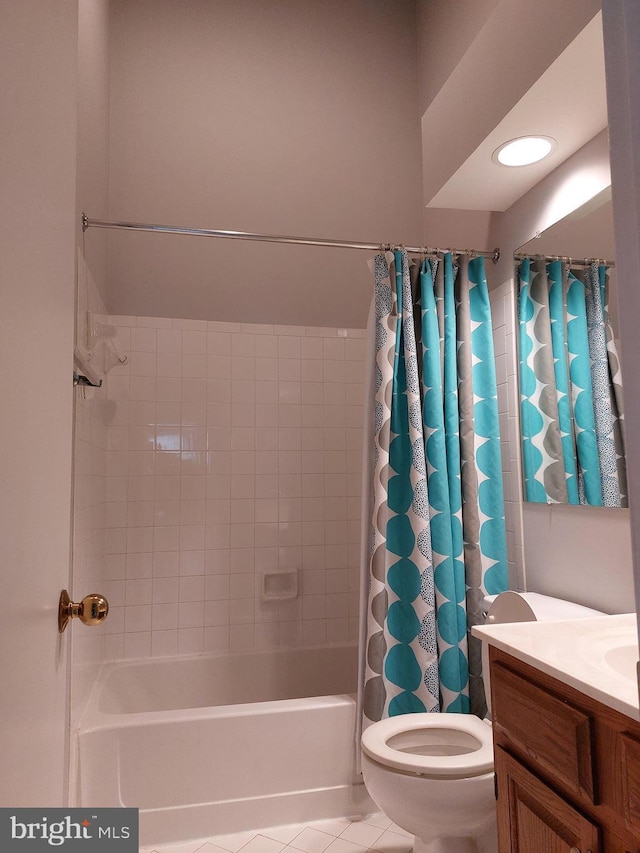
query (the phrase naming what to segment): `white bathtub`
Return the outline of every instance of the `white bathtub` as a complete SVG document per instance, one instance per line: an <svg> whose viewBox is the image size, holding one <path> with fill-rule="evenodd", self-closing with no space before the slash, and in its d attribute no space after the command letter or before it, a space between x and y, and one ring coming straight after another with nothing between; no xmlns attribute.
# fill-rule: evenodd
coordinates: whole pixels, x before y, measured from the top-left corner
<svg viewBox="0 0 640 853"><path fill-rule="evenodd" d="M319 648L156 659L105 665L83 716L78 734L78 806L139 807L141 845L169 843L249 829L336 816L362 814L376 809L355 773L354 729L355 725L356 649L352 645Z"/></svg>

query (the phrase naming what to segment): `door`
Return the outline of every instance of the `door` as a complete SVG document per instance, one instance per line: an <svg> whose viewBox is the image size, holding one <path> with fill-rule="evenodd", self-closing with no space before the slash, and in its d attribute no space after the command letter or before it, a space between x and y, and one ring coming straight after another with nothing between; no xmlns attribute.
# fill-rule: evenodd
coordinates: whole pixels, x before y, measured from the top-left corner
<svg viewBox="0 0 640 853"><path fill-rule="evenodd" d="M495 765L497 779L499 843L500 853L569 853L571 849L584 850L599 853L599 828L575 809L505 751L496 746Z"/></svg>
<svg viewBox="0 0 640 853"><path fill-rule="evenodd" d="M0 33L0 61L2 68L3 157L0 162L0 265L0 612L0 806L64 806L67 799L68 734L67 726L69 631L62 638L57 631L57 603L61 589L69 586L72 424L72 386L76 152L77 0L3 0Z"/></svg>

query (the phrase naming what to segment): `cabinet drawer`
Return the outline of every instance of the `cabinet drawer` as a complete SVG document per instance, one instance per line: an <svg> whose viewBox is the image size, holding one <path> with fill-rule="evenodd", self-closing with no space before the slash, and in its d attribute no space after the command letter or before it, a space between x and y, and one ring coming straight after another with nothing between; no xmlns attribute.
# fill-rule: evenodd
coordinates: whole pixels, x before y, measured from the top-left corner
<svg viewBox="0 0 640 853"><path fill-rule="evenodd" d="M591 716L573 707L498 663L492 668L491 675L493 721L496 731L507 737L514 747L522 752L533 762L572 791L585 797L592 803L597 803L593 757L595 753L593 741L593 722Z"/></svg>

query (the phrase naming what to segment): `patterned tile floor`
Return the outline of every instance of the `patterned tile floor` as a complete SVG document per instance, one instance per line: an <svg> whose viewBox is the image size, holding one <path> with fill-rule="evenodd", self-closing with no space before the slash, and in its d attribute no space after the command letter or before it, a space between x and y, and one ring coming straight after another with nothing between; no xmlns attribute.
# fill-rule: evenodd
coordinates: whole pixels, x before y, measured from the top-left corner
<svg viewBox="0 0 640 853"><path fill-rule="evenodd" d="M212 837L192 842L140 848L140 853L368 853L411 853L414 838L381 813L375 813L357 819L347 818L335 818L299 824L293 824Z"/></svg>

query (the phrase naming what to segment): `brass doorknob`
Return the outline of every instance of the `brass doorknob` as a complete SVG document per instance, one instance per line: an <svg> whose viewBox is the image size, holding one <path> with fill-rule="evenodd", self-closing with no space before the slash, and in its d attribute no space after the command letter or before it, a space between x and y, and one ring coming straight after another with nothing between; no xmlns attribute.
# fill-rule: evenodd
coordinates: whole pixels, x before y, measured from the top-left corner
<svg viewBox="0 0 640 853"><path fill-rule="evenodd" d="M96 593L87 595L78 603L72 602L67 591L62 589L59 600L58 623L59 632L63 633L70 619L78 617L86 625L96 625L101 623L106 617L110 608L105 597Z"/></svg>

